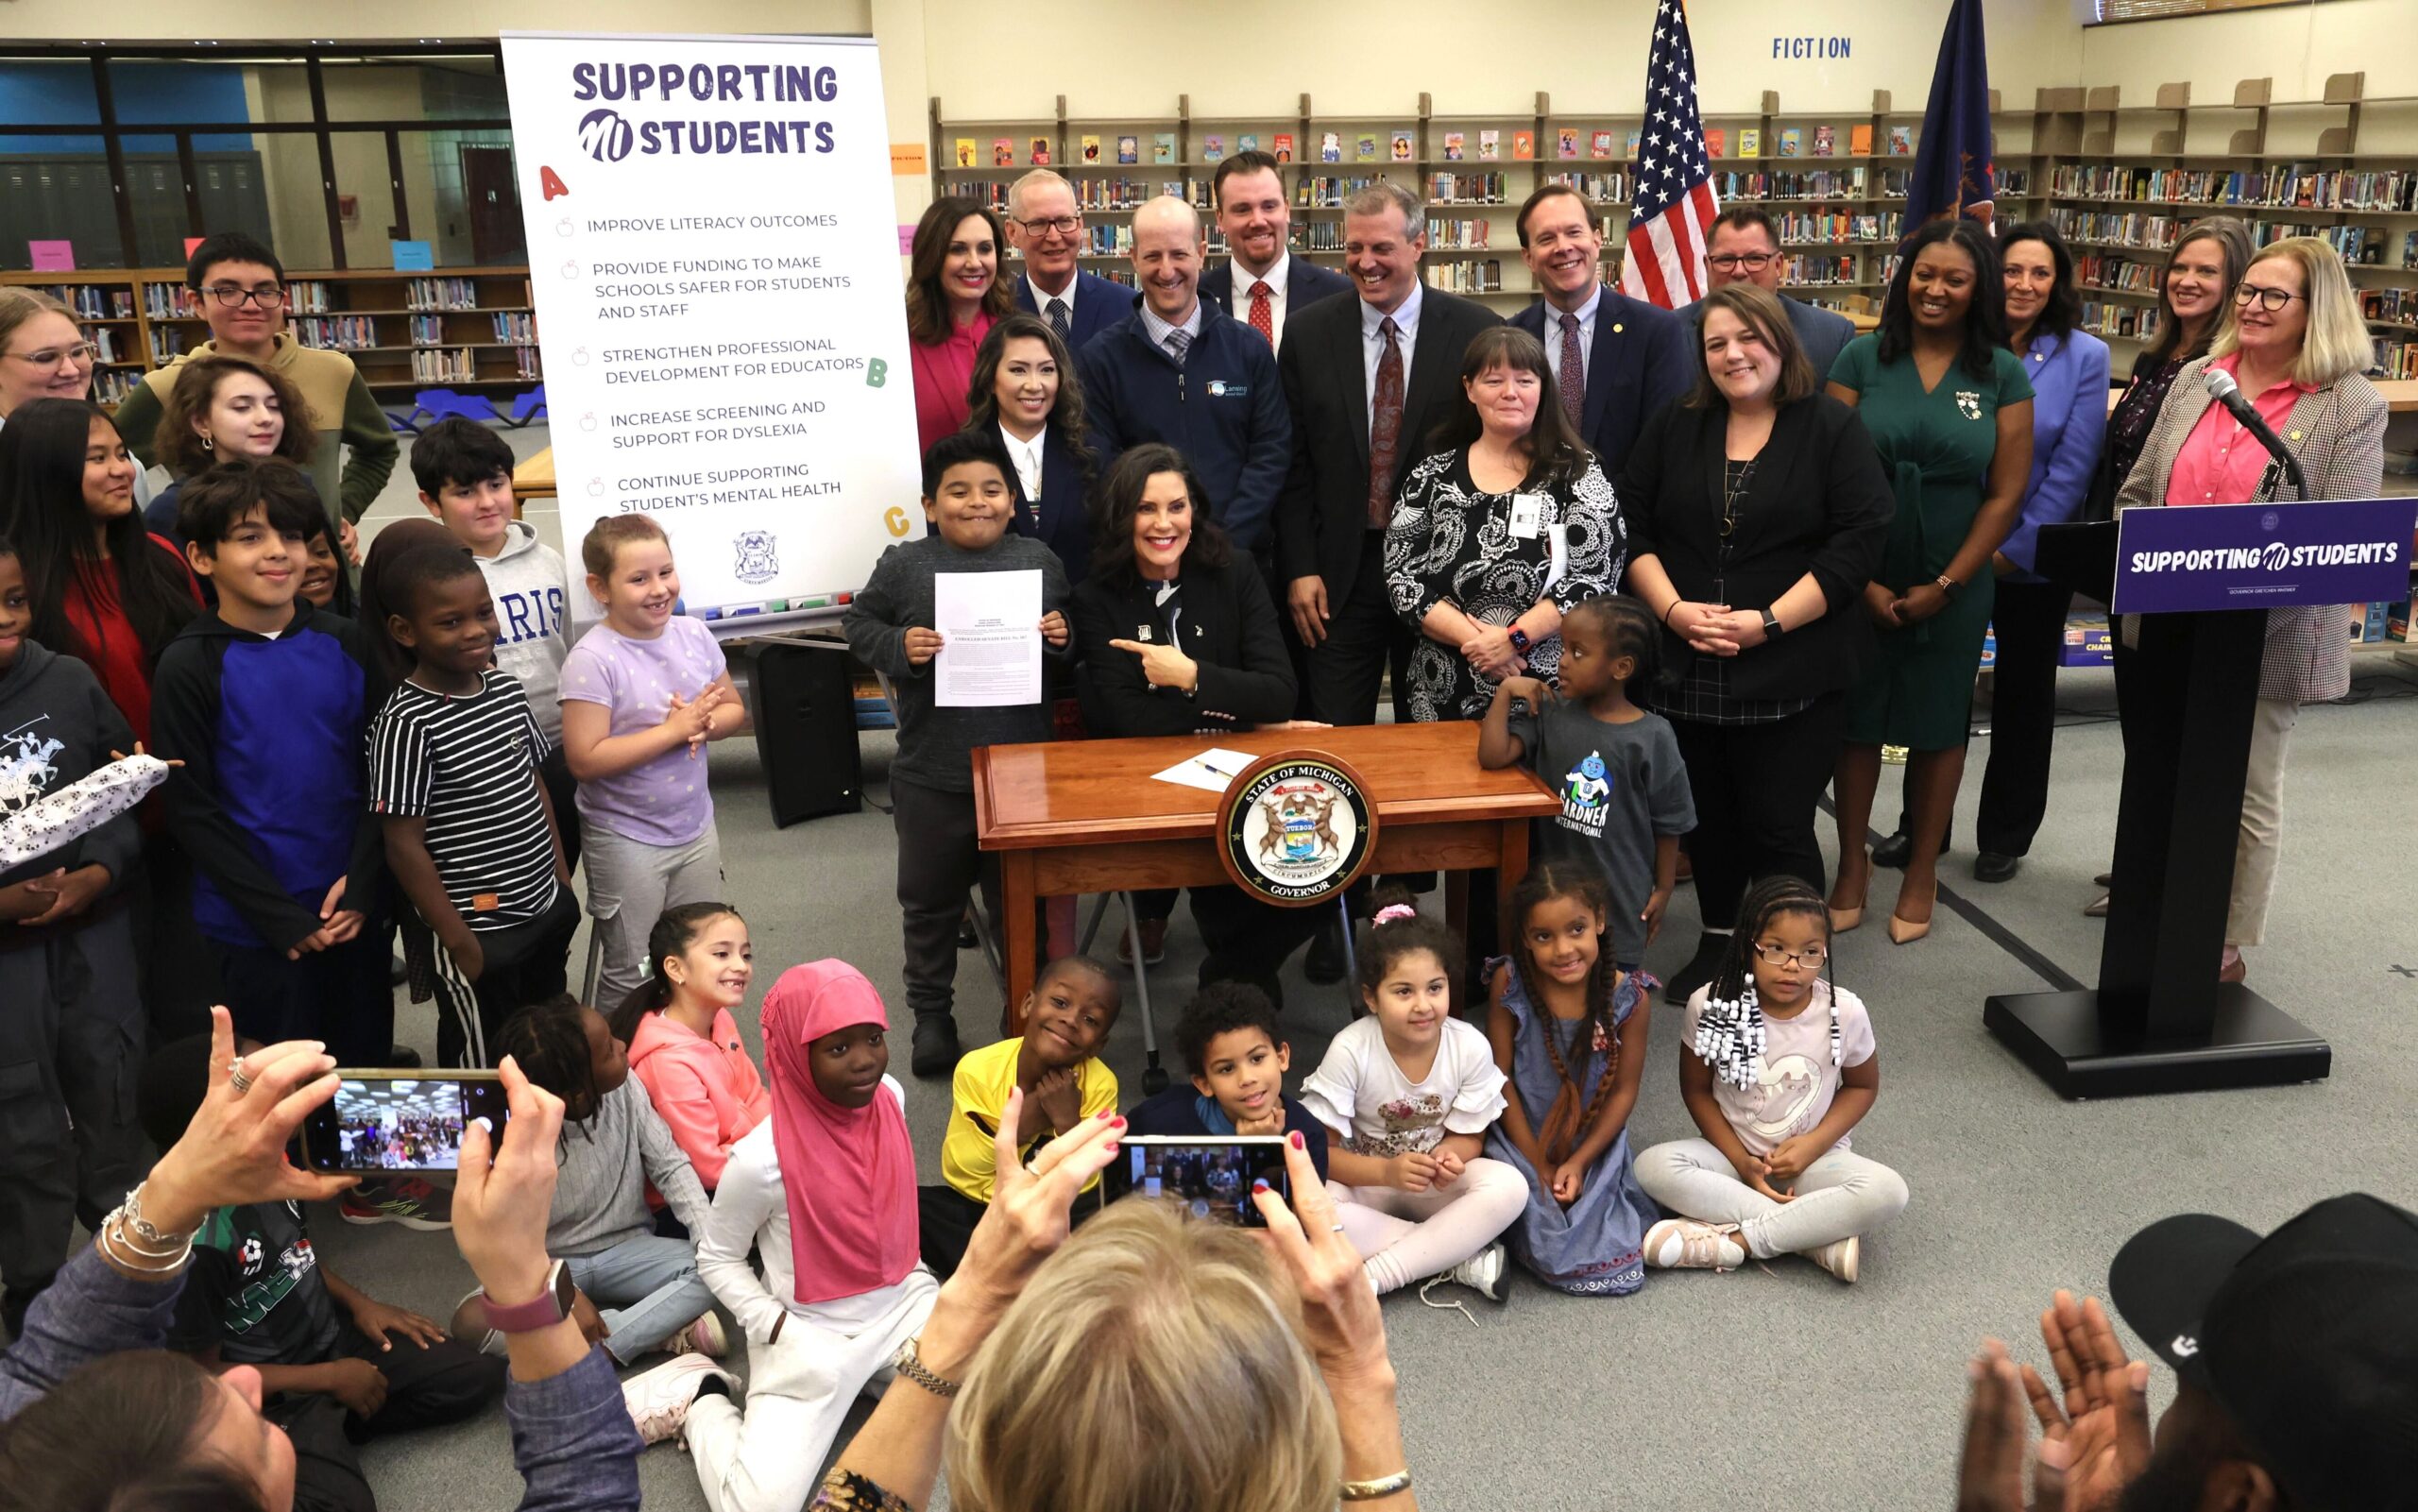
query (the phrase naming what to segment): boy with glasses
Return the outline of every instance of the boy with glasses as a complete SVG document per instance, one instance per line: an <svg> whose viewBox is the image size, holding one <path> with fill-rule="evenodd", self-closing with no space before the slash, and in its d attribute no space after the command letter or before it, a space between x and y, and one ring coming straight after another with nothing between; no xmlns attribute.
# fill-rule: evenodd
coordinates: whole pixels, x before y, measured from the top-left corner
<svg viewBox="0 0 2418 1512"><path fill-rule="evenodd" d="M310 471L349 549L352 525L374 502L400 455L390 424L350 358L341 351L302 346L285 328L287 292L283 267L269 247L243 232L220 232L202 241L189 260L187 284L213 337L164 368L149 372L116 412L120 429L146 467L154 462L153 435L181 364L202 354L235 355L278 371L300 391L318 443Z"/></svg>

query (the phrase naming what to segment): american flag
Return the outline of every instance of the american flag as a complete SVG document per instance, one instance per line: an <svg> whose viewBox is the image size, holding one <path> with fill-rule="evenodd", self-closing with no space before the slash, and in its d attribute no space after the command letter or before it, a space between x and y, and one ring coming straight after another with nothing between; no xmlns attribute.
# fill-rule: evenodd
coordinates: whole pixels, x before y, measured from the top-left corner
<svg viewBox="0 0 2418 1512"><path fill-rule="evenodd" d="M1644 108L1633 174L1634 195L1621 280L1623 292L1670 310L1690 303L1706 293L1705 241L1719 209L1709 180L1710 169L1696 96L1695 63L1681 0L1659 0L1648 64Z"/></svg>

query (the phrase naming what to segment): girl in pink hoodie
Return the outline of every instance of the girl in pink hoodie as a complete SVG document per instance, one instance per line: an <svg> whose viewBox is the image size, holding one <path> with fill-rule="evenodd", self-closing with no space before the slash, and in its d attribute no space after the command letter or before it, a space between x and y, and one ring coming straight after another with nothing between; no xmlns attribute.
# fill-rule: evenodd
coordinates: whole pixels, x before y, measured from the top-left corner
<svg viewBox="0 0 2418 1512"><path fill-rule="evenodd" d="M647 977L611 1016L612 1032L628 1045L631 1067L708 1192L716 1188L733 1146L769 1114L770 1099L764 1083L745 1049L730 1010L744 999L752 976L752 952L745 924L735 909L722 902L681 905L662 914L649 933Z"/></svg>

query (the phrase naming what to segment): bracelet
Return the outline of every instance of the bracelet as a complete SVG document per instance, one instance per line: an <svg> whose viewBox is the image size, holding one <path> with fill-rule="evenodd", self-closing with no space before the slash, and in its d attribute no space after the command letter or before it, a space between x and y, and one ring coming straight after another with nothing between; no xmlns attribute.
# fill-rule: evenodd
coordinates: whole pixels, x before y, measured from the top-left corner
<svg viewBox="0 0 2418 1512"><path fill-rule="evenodd" d="M1342 1482L1339 1487L1338 1500L1345 1502L1369 1501L1393 1495L1408 1489L1412 1487L1412 1474L1406 1468L1389 1475L1367 1480Z"/></svg>
<svg viewBox="0 0 2418 1512"><path fill-rule="evenodd" d="M143 1213L141 1202L146 1181L140 1181L128 1194L117 1214L122 1216L125 1225L134 1235L151 1243L172 1246L181 1237L189 1247L192 1235L171 1235L163 1232L149 1222Z"/></svg>
<svg viewBox="0 0 2418 1512"><path fill-rule="evenodd" d="M1668 620L1671 614L1686 601L1675 598L1674 603L1665 610L1660 618L1660 623L1664 628L1668 628Z"/></svg>
<svg viewBox="0 0 2418 1512"><path fill-rule="evenodd" d="M191 1258L194 1238L187 1236L170 1250L157 1252L145 1250L129 1239L125 1232L124 1209L120 1209L104 1219L96 1238L106 1259L124 1270L145 1275L168 1276L179 1272Z"/></svg>
<svg viewBox="0 0 2418 1512"><path fill-rule="evenodd" d="M890 1363L894 1371L932 1395L945 1401L956 1398L962 1389L962 1383L943 1378L922 1363L918 1348L920 1335L908 1339L893 1356Z"/></svg>

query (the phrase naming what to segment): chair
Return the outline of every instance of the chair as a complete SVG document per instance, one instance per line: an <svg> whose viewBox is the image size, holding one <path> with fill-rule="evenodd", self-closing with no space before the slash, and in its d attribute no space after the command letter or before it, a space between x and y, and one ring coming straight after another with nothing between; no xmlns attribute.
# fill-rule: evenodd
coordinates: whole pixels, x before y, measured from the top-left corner
<svg viewBox="0 0 2418 1512"><path fill-rule="evenodd" d="M408 429L417 430L423 419L431 424L443 419L456 417L493 424L503 424L503 418L485 396L476 394L465 395L451 389L431 388L416 391L415 407L405 423Z"/></svg>
<svg viewBox="0 0 2418 1512"><path fill-rule="evenodd" d="M509 414L502 421L508 428L523 428L538 420L548 418L545 384L541 382L532 389L514 397Z"/></svg>

